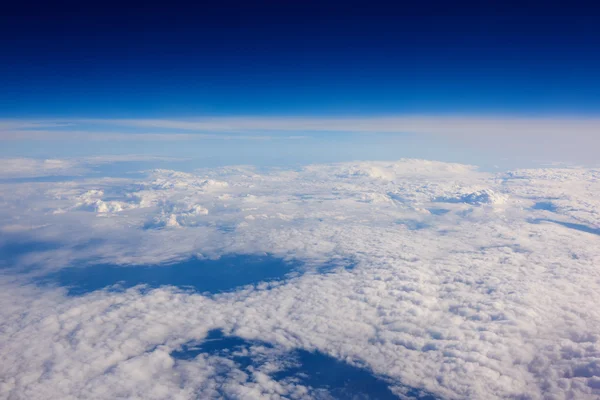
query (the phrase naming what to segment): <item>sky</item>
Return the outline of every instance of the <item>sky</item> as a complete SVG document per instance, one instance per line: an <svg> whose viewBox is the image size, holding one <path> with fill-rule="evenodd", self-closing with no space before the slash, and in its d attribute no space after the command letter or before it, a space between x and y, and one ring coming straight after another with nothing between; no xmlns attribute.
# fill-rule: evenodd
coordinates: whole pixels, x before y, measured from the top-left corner
<svg viewBox="0 0 600 400"><path fill-rule="evenodd" d="M381 6L371 2L275 1L186 5L79 3L9 4L0 14L0 398L21 400L86 398L308 400L317 399L598 399L600 395L600 131L600 12L550 1L541 6L524 1L495 4L484 2Z"/></svg>
<svg viewBox="0 0 600 400"><path fill-rule="evenodd" d="M480 3L427 7L416 5L379 6L354 3L273 2L227 3L204 4L183 8L147 6L143 7L60 3L56 5L8 6L0 22L0 139L4 144L0 156L63 157L110 155L128 152L114 138L130 135L128 153L202 158L200 165L209 165L211 155L226 164L239 161L277 165L285 162L277 154L290 153L290 143L270 136L304 137L304 143L295 140L293 152L283 158L289 163L367 159L430 158L493 165L525 166L537 161L591 164L596 158L586 150L598 144L589 129L581 134L576 126L583 119L592 123L591 132L597 132L600 103L600 32L594 10L563 7L558 3L492 6ZM198 121L215 119L234 119L234 129L181 130L173 123L152 127L147 120ZM374 129L362 129L360 135L351 129L338 129L333 133L319 122L323 119L368 118ZM81 135L57 134L58 127L35 136L12 129L14 123L61 123L64 131L78 131ZM381 134L379 117L386 120L397 117L418 117L432 121L435 126L416 129L401 123ZM541 146L533 146L547 139L538 132L558 123L563 139ZM492 132L497 121L506 119L513 128L510 137ZM437 129L448 125L447 117L461 118L452 136ZM572 134L578 136L579 150L565 149ZM138 120L126 127L109 123L116 119ZM266 121L249 127L237 123L240 119ZM272 131L270 119L276 119L284 134ZM248 143L246 132L250 129L252 138L262 137L261 143ZM523 138L507 148L497 143L514 141L513 135ZM163 136L132 136L136 133L159 133ZM181 133L209 135L184 138ZM474 130L459 131L466 126L477 126ZM483 125L480 118L492 119Z"/></svg>

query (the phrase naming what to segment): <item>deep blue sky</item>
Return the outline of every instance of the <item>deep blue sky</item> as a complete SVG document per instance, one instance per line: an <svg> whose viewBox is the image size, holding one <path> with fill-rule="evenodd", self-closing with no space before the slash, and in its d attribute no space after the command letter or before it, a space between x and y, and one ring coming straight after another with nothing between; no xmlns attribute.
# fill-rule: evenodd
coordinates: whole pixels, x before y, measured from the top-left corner
<svg viewBox="0 0 600 400"><path fill-rule="evenodd" d="M442 8L379 8L374 5L297 5L301 2L267 2L242 5L157 8L112 6L109 2L90 8L83 1L76 5L32 5L4 10L0 22L0 118L75 116L122 117L224 115L329 115L431 113L492 114L597 114L600 109L600 19L594 10L577 10L547 5L540 9L532 5L500 9L447 5Z"/></svg>

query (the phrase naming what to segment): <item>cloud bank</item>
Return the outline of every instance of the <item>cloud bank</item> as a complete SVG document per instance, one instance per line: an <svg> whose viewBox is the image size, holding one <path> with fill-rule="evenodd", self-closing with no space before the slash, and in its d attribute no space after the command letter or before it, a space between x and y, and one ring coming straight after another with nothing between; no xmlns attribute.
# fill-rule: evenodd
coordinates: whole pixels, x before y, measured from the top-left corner
<svg viewBox="0 0 600 400"><path fill-rule="evenodd" d="M296 349L313 350L363 366L390 383L391 390L402 397L406 387L419 388L445 399L544 398L597 398L600 394L600 271L600 238L593 230L600 228L600 170L580 168L518 170L497 174L480 173L474 166L417 160L401 160L393 163L375 162L313 165L293 170L279 169L262 172L247 166L199 170L193 173L154 169L143 179L90 179L67 182L3 183L0 212L1 249L14 249L4 261L0 278L0 396L13 399L84 398L207 398L227 395L234 398L312 398L316 392L299 382L281 381L275 378L288 361L281 355ZM266 254L311 265L352 260L353 269L335 268L327 273L306 273L275 284L249 286L227 294L205 295L167 286L152 290L96 291L79 297L67 296L67 288L39 286L36 279L57 270L104 263L127 265L165 264L192 256L213 258L228 254ZM235 358L203 353L185 361L172 356L188 342L201 342L214 328L250 341L269 343L274 349L251 349L268 361L255 370L244 369Z"/></svg>

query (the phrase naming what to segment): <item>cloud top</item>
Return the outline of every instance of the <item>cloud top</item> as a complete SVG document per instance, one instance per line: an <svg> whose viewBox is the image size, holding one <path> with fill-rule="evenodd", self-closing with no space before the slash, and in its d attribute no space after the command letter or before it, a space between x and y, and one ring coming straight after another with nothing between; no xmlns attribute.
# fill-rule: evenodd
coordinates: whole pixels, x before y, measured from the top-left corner
<svg viewBox="0 0 600 400"><path fill-rule="evenodd" d="M519 170L497 174L482 173L472 166L417 160L390 162L343 163L261 171L251 167L230 167L199 170L193 173L156 169L146 177L115 180L98 178L66 182L2 183L0 249L6 256L0 278L0 378L0 397L36 399L83 397L195 398L200 397L307 398L314 388L276 377L294 361L283 356L296 350L314 351L367 368L399 394L409 386L445 398L595 398L600 395L598 283L600 208L597 197L600 173L597 169L571 168ZM175 262L193 257L214 259L229 254L266 254L285 260L296 259L308 266L334 265L324 273L305 273L276 284L260 285L217 295L206 295L164 286L150 290L138 287L120 292L97 290L78 297L68 297L66 288L37 286L37 279L62 270L94 264L126 265L128 270L150 264L167 268ZM186 361L173 356L188 343L201 343L214 328L250 342L268 343L271 347L248 349L266 362L252 371L240 364L238 355L200 353ZM354 268L335 267L350 259ZM535 207L541 202L551 203L553 207Z"/></svg>

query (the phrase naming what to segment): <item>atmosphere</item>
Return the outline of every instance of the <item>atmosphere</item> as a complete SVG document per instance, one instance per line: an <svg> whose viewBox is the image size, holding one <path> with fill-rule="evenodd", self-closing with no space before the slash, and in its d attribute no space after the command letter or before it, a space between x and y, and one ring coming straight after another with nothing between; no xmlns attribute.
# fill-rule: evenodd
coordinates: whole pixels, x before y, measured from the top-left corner
<svg viewBox="0 0 600 400"><path fill-rule="evenodd" d="M104 2L12 2L0 14L0 400L126 399L179 400L392 400L596 400L600 399L600 10L559 2L393 2L269 1L132 4Z"/></svg>

